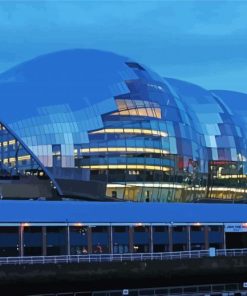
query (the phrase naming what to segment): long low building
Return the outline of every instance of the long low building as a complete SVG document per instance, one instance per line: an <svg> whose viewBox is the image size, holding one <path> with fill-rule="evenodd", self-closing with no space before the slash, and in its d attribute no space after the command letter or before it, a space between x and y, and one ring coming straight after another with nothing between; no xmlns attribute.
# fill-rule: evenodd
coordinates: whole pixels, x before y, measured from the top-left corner
<svg viewBox="0 0 247 296"><path fill-rule="evenodd" d="M209 247L222 248L247 248L247 205L233 204L210 204L170 203L165 204L155 203L137 203L127 202L123 203L81 202L65 201L61 202L33 201L1 201L0 202L0 256L36 256L96 253L121 253L144 252L161 252L208 249Z"/></svg>

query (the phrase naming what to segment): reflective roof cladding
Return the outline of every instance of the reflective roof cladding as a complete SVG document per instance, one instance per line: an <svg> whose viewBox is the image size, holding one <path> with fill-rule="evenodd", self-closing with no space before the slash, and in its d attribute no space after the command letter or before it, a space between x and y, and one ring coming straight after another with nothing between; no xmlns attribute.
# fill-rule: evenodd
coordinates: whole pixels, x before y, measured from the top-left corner
<svg viewBox="0 0 247 296"><path fill-rule="evenodd" d="M0 75L1 121L0 143L2 152L0 160L3 178L37 176L36 181L40 183L40 176L49 176L51 183L49 196L54 197L54 189L59 196L70 196L79 198L142 201L173 202L181 201L186 202L209 199L232 200L242 201L247 199L247 94L215 90L211 91L194 84L170 78L163 78L144 65L125 57L113 53L87 49L71 49L44 55L23 63ZM9 196L10 189L6 186L2 191L4 196ZM19 142L26 148L20 153ZM35 197L43 196L38 189ZM17 150L19 155L14 155Z"/></svg>

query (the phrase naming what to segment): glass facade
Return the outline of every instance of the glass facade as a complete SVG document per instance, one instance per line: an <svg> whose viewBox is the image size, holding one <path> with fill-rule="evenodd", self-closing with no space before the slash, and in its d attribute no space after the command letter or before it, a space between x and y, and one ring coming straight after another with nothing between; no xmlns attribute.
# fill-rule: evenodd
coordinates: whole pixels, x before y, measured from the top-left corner
<svg viewBox="0 0 247 296"><path fill-rule="evenodd" d="M247 192L246 185L246 128L247 120L242 108L242 102L247 95L227 92L207 91L198 86L178 80L162 78L147 67L115 54L92 50L70 50L42 56L27 62L0 75L0 94L6 111L2 117L4 121L25 144L42 166L41 172L46 172L60 195L80 196L82 198L91 198L90 189L101 185L102 198L136 201L179 202L199 201L207 199L244 200ZM21 174L23 163L29 167L24 172L32 171L31 167L37 169L31 159L21 159L28 156L24 152L17 156L12 153L12 140L2 138L1 149L5 151L1 160L2 168L14 166L18 163L17 175ZM116 242L116 252L125 252L127 245L120 248ZM76 188L89 187L87 192L76 193ZM64 180L73 180L73 191ZM148 244L139 247L138 239L135 243L139 249L148 249ZM187 248L182 239L178 249ZM110 248L105 237L104 249ZM97 249L96 239L91 247ZM78 248L75 242L75 253ZM13 101L16 106L11 108Z"/></svg>
<svg viewBox="0 0 247 296"><path fill-rule="evenodd" d="M27 198L35 196L38 197L44 196L49 197L56 196L56 194L53 183L47 174L45 169L42 164L26 145L7 128L0 121L0 197L3 198L15 198L13 197Z"/></svg>
<svg viewBox="0 0 247 296"><path fill-rule="evenodd" d="M57 225L38 223L36 226L28 223L23 223L17 227L10 224L7 226L0 224L0 257L35 256L84 255L97 254L97 255L112 254L141 253L160 253L176 251L207 250L210 246L218 249L225 248L230 248L233 242L229 240L238 233L226 233L223 225L211 225L195 226L185 223L179 226L173 225L156 224L155 227L149 224L143 225L104 225L99 226L76 224L68 225ZM243 248L247 245L246 232L237 235L244 235L244 241L235 241L235 248ZM226 244L226 242L225 237L230 245Z"/></svg>
<svg viewBox="0 0 247 296"><path fill-rule="evenodd" d="M17 226L15 227L11 226L7 226L5 227L1 227L0 230L0 257L17 256L19 256L20 252L19 237L19 231Z"/></svg>

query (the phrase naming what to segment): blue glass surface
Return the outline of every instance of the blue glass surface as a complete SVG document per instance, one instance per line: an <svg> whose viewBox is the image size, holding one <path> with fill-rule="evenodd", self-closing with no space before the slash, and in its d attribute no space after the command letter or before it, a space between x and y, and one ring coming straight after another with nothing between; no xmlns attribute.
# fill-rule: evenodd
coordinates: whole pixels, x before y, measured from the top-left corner
<svg viewBox="0 0 247 296"><path fill-rule="evenodd" d="M67 169L90 170L90 180L106 183L106 196L139 201L186 201L207 198L246 198L247 192L234 190L246 187L247 131L247 95L234 92L220 91L209 91L190 83L169 78L163 78L148 68L129 59L112 53L93 50L75 49L45 55L19 65L0 75L0 94L4 111L0 115L1 120L11 128L46 168L56 167L61 170L61 175ZM217 188L227 188L223 192Z"/></svg>

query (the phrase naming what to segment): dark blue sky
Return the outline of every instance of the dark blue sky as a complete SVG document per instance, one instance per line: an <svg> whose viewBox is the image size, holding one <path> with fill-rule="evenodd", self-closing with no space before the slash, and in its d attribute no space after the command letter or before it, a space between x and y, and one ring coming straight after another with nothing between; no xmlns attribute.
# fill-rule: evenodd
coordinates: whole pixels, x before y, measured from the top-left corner
<svg viewBox="0 0 247 296"><path fill-rule="evenodd" d="M41 54L68 48L93 48L111 51L130 57L149 66L164 76L178 78L197 83L209 89L229 89L247 92L247 1L197 1L143 1L105 1L101 0L97 1L62 1L37 1L24 1L0 0L0 73L16 64Z"/></svg>

